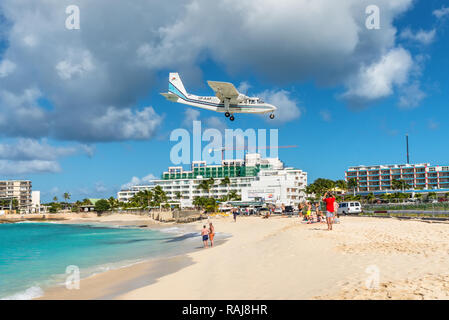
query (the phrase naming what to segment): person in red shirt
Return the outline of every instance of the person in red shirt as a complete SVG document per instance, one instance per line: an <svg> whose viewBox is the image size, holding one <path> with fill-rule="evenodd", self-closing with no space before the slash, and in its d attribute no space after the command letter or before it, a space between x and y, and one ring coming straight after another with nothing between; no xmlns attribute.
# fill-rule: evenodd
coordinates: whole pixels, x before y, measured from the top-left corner
<svg viewBox="0 0 449 320"><path fill-rule="evenodd" d="M326 192L323 198L323 202L325 202L326 206L326 221L328 226L328 230L331 231L332 230L332 226L335 209L334 204L336 200L336 198L330 193Z"/></svg>

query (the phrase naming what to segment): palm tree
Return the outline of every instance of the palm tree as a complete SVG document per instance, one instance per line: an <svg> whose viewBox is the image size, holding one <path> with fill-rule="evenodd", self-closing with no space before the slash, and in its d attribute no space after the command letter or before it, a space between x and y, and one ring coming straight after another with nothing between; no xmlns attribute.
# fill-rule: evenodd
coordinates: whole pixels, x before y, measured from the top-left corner
<svg viewBox="0 0 449 320"><path fill-rule="evenodd" d="M356 189L358 185L357 180L356 178L350 178L352 179L348 179L347 188L348 186L348 188L353 190L353 196L355 196L355 189Z"/></svg>
<svg viewBox="0 0 449 320"><path fill-rule="evenodd" d="M227 195L229 195L229 190L230 180L228 176L227 176L221 180L220 185L222 186L226 186L227 188Z"/></svg>
<svg viewBox="0 0 449 320"><path fill-rule="evenodd" d="M118 202L112 195L108 200L110 207L111 211L115 211L114 210L117 206Z"/></svg>
<svg viewBox="0 0 449 320"><path fill-rule="evenodd" d="M56 196L54 196L53 199L54 202L58 202L58 197Z"/></svg>
<svg viewBox="0 0 449 320"><path fill-rule="evenodd" d="M202 180L198 186L197 187L198 189L202 189L204 191L208 194L208 197L210 197L210 190L215 182L213 178L211 178L207 180Z"/></svg>
<svg viewBox="0 0 449 320"><path fill-rule="evenodd" d="M67 199L68 201L71 197L70 193L66 192L63 194L63 197L65 201L65 209L67 209Z"/></svg>

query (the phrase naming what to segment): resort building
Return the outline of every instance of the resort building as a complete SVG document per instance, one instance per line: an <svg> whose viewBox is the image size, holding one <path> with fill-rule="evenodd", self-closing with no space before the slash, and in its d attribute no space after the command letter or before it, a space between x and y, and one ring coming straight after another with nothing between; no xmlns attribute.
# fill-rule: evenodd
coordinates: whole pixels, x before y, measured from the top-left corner
<svg viewBox="0 0 449 320"><path fill-rule="evenodd" d="M31 209L32 201L32 185L31 181L27 180L2 180L0 183L0 200L4 200L8 201L17 200L17 204L20 212L23 213L29 213Z"/></svg>
<svg viewBox="0 0 449 320"><path fill-rule="evenodd" d="M174 167L169 167L160 180L153 180L149 185L132 187L126 190L121 190L117 195L118 200L126 202L140 191L147 190L160 185L168 197L169 201L180 202L182 207L191 207L194 197L212 197L216 199L222 198L232 191L241 196L244 201L252 200L256 198L279 204L298 204L305 199L304 190L307 184L307 173L299 169L285 168L283 162L276 158L266 158L262 159L260 154L252 153L245 155L245 159L223 160L221 165L208 165L203 161L193 161L190 170L184 170L182 166ZM216 181L209 192L198 188L200 182L212 178ZM227 185L222 183L227 176L231 182Z"/></svg>
<svg viewBox="0 0 449 320"><path fill-rule="evenodd" d="M449 166L432 166L428 163L420 164L385 165L365 166L359 166L351 167L346 171L345 176L346 181L355 178L357 182L357 187L356 191L359 193L392 190L392 184L393 180L403 180L411 187L408 189L423 190L440 190L449 189Z"/></svg>

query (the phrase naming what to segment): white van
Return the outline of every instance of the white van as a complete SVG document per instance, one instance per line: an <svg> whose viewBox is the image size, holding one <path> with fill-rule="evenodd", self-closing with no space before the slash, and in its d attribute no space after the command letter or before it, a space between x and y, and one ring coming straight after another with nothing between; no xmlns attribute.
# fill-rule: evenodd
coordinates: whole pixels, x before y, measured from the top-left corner
<svg viewBox="0 0 449 320"><path fill-rule="evenodd" d="M360 202L341 202L340 204L339 202L338 214L344 214L342 215L353 214L357 214L362 212L362 208Z"/></svg>

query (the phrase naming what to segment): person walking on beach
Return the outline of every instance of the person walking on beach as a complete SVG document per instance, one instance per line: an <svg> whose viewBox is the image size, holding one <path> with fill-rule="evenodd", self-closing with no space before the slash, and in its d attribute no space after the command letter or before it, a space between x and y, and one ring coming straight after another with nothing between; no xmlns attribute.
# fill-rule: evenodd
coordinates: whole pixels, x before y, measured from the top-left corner
<svg viewBox="0 0 449 320"><path fill-rule="evenodd" d="M201 232L202 238L204 244L204 248L207 248L208 246L208 239L209 231L206 227L206 225L203 225L203 228Z"/></svg>
<svg viewBox="0 0 449 320"><path fill-rule="evenodd" d="M237 209L235 208L233 208L233 217L235 223L236 221L237 213Z"/></svg>
<svg viewBox="0 0 449 320"><path fill-rule="evenodd" d="M213 231L215 231L214 227L212 223L209 223L209 237L211 245L212 248L214 244L214 238L215 232Z"/></svg>
<svg viewBox="0 0 449 320"><path fill-rule="evenodd" d="M326 206L326 220L328 227L328 231L330 231L332 230L332 226L335 209L335 208L334 204L336 199L335 198L331 193L326 192L323 198L323 202L325 202Z"/></svg>

